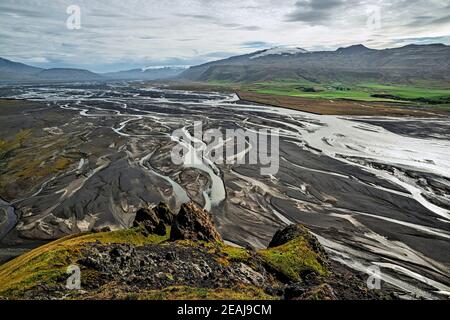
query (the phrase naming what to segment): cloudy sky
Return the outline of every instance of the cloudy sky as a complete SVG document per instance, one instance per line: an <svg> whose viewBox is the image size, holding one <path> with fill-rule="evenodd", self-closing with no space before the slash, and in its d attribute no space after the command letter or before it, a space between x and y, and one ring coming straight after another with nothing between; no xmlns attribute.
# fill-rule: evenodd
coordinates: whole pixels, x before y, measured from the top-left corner
<svg viewBox="0 0 450 320"><path fill-rule="evenodd" d="M276 46L296 46L311 50L327 50L358 43L362 43L371 48L395 47L411 43L450 43L450 1L446 0L224 0L46 0L0 0L0 57L22 62L41 67L84 67L98 72L148 66L173 65L192 65ZM71 29L66 26L69 15L66 9L72 5L80 6L81 29Z"/></svg>

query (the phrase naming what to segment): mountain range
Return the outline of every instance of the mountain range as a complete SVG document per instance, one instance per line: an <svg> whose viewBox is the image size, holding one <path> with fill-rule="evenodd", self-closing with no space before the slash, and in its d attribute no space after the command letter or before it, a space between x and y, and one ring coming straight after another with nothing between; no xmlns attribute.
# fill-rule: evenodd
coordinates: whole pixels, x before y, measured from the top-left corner
<svg viewBox="0 0 450 320"><path fill-rule="evenodd" d="M116 72L112 72L103 74L103 76L108 78L120 80L152 80L172 78L177 76L181 74L186 69L181 67L157 67L155 68L150 68L134 69Z"/></svg>
<svg viewBox="0 0 450 320"><path fill-rule="evenodd" d="M0 59L0 82L34 82L69 81L125 80L148 80L165 79L177 76L185 70L184 68L174 67L163 67L136 69L99 74L84 69L64 68L56 68L46 69L35 67L1 58Z"/></svg>
<svg viewBox="0 0 450 320"><path fill-rule="evenodd" d="M450 81L450 46L442 44L433 44L429 45L409 45L399 48L377 50L368 48L363 45L356 45L331 51L322 51L310 52L300 48L290 49L274 48L212 62L190 68L181 74L180 78L193 81L224 81L243 82L266 81L280 79L303 79L313 82L330 82L335 81L350 82L373 81L385 81L401 83L413 81L424 80L445 82Z"/></svg>
<svg viewBox="0 0 450 320"><path fill-rule="evenodd" d="M313 82L357 82L368 81L405 83L423 81L430 81L443 83L450 82L450 46L442 44L418 45L411 44L403 47L379 50L367 48L363 45L355 45L331 51L316 51L312 52L299 48L272 48L207 63L186 69L177 67L145 68L99 74L87 70L64 68L43 69L0 58L0 82L70 81L117 80L153 80L172 79L194 81L220 81L243 82L266 81L281 79L302 79Z"/></svg>

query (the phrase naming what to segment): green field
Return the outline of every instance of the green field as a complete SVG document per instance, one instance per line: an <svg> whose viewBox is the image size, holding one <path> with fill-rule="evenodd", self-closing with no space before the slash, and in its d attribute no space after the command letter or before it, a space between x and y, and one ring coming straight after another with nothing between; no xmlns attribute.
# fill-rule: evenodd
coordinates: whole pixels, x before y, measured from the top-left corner
<svg viewBox="0 0 450 320"><path fill-rule="evenodd" d="M433 103L437 103L442 99L450 100L450 89L437 89L421 88L412 86L392 85L369 83L362 83L354 85L349 85L337 83L323 84L312 83L307 81L282 80L278 81L272 81L255 83L242 85L242 89L254 92L277 95L324 99L348 99L362 101L368 101L397 102L401 101L406 102L421 99L426 99L422 102ZM387 97L377 97L372 95L387 95ZM448 104L447 100L442 102Z"/></svg>
<svg viewBox="0 0 450 320"><path fill-rule="evenodd" d="M390 94L407 100L412 99L418 99L423 98L432 100L444 98L450 98L450 89L435 89L423 88L412 86L389 85L385 85L372 83L364 83L359 85L359 87L376 92L380 92Z"/></svg>

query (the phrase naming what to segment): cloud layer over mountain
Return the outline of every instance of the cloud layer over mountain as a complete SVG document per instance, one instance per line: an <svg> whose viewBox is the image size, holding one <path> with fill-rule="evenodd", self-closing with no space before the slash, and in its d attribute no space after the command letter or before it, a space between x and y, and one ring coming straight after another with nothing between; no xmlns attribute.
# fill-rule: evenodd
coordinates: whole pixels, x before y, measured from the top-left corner
<svg viewBox="0 0 450 320"><path fill-rule="evenodd" d="M97 72L140 67L144 65L192 65L252 51L261 48L280 45L297 46L311 50L331 49L356 43L363 43L374 48L402 45L409 43L425 43L442 42L450 45L450 6L446 0L392 0L388 1L350 0L238 0L219 1L211 0L198 0L146 1L142 0L122 1L114 0L82 1L62 0L48 1L26 0L3 0L0 4L0 56L41 67L70 67L87 68ZM81 8L81 30L71 30L66 27L67 8L74 3Z"/></svg>

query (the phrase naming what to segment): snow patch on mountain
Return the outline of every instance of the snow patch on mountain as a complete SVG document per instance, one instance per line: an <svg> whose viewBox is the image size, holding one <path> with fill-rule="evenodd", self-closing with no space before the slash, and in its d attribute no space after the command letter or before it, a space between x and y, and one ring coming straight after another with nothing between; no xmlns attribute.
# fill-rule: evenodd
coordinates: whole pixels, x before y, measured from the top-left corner
<svg viewBox="0 0 450 320"><path fill-rule="evenodd" d="M275 47L277 48L273 48L265 50L261 52L250 57L250 59L254 59L259 58L266 56L273 55L294 55L304 53L308 53L308 51L304 49L300 48L293 48L279 47Z"/></svg>

